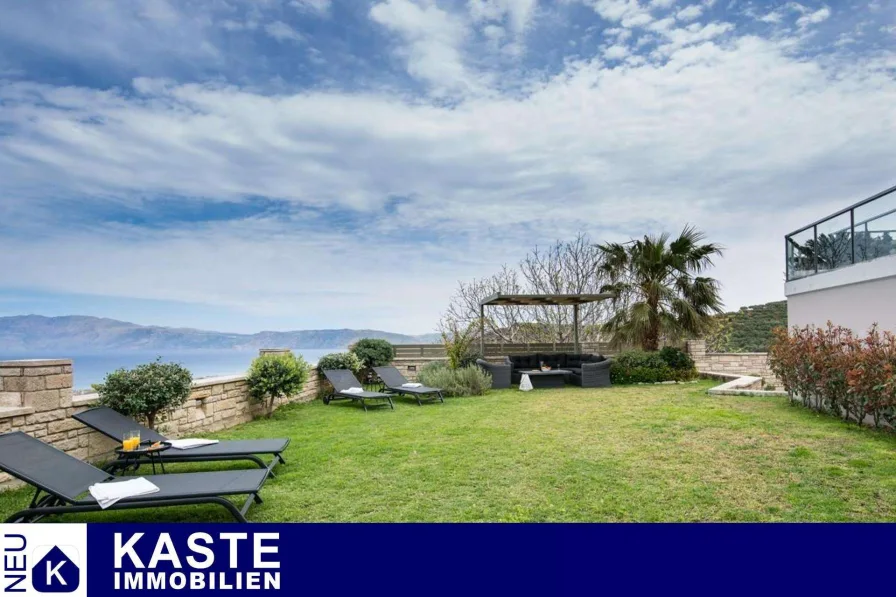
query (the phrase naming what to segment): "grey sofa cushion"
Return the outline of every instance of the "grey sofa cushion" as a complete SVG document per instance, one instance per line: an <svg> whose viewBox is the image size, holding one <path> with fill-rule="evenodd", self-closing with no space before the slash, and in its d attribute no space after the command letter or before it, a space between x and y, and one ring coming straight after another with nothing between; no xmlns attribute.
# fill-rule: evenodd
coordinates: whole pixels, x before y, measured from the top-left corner
<svg viewBox="0 0 896 597"><path fill-rule="evenodd" d="M572 367L580 367L582 360L582 355L578 354L574 354L570 353L565 355L566 367L568 369Z"/></svg>

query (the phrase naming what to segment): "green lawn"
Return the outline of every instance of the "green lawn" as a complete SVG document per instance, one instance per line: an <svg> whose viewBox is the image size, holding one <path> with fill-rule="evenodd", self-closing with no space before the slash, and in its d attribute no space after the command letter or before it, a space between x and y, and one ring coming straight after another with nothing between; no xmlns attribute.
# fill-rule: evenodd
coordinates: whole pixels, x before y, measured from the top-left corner
<svg viewBox="0 0 896 597"><path fill-rule="evenodd" d="M420 407L408 400L397 399L396 409L365 412L349 403L294 405L279 410L271 420L257 421L219 435L223 438L292 437L286 466L279 466L263 492L265 503L248 511L252 521L793 521L896 520L896 435L862 429L788 405L784 398L709 397L705 392L710 382L686 385L522 391L496 391L485 397L446 399L446 404ZM223 508L203 507L96 514L64 520L228 520ZM18 491L0 495L0 514L8 515L28 502L29 494ZM191 470L199 467L171 465L171 469Z"/></svg>

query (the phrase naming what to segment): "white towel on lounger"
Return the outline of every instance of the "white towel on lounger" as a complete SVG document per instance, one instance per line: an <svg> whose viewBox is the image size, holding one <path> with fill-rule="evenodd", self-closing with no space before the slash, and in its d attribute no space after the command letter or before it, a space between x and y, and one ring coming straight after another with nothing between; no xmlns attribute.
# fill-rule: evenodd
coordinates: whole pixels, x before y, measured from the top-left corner
<svg viewBox="0 0 896 597"><path fill-rule="evenodd" d="M409 388L418 388L423 386L423 384L419 383L406 383L402 384L402 387Z"/></svg>
<svg viewBox="0 0 896 597"><path fill-rule="evenodd" d="M351 387L349 388L341 391L340 393L354 394L359 394L364 393L364 392L363 388L357 387Z"/></svg>
<svg viewBox="0 0 896 597"><path fill-rule="evenodd" d="M183 438L185 439L169 440L170 445L174 449L184 450L194 448L216 444L219 440L193 438Z"/></svg>
<svg viewBox="0 0 896 597"><path fill-rule="evenodd" d="M96 500L102 509L106 509L122 499L129 498L156 493L160 491L159 487L142 477L124 481L120 481L101 483L89 486L89 492Z"/></svg>

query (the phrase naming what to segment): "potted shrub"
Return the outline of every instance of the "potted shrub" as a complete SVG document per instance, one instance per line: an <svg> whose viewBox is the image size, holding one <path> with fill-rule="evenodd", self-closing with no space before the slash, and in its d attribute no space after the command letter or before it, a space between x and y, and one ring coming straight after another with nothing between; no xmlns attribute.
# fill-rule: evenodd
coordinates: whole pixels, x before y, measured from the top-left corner
<svg viewBox="0 0 896 597"><path fill-rule="evenodd" d="M160 412L169 411L181 405L190 395L192 388L192 376L189 370L177 363L163 363L160 357L151 363L139 365L133 369L119 369L106 375L103 383L94 386L99 395L99 403L109 407L125 415L145 420L148 427L155 428L156 418Z"/></svg>
<svg viewBox="0 0 896 597"><path fill-rule="evenodd" d="M250 396L254 401L263 403L267 417L271 417L276 400L287 398L296 394L303 388L309 373L309 367L302 357L296 356L291 353L269 354L262 355L253 360L247 375Z"/></svg>

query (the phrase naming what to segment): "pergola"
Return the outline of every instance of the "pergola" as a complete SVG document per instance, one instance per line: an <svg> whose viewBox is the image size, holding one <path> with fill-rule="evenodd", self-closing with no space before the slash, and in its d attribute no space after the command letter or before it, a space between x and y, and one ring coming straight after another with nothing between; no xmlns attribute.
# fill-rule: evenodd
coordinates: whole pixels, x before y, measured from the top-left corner
<svg viewBox="0 0 896 597"><path fill-rule="evenodd" d="M616 294L610 293L600 293L596 294L496 294L488 297L480 302L480 353L485 355L485 328L484 323L486 306L573 306L573 335L575 352L580 352L579 331L579 306L583 304L592 303L614 298Z"/></svg>

